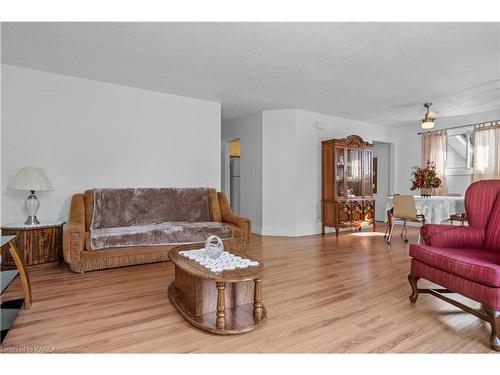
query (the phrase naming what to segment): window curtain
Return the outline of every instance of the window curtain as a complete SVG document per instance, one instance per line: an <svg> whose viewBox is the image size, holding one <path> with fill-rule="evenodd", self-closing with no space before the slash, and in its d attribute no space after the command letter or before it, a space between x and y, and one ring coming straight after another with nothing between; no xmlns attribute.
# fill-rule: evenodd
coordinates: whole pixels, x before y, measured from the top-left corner
<svg viewBox="0 0 500 375"><path fill-rule="evenodd" d="M473 167L474 173L473 177L474 181L485 179L500 179L500 121L491 122L475 125L474 130L474 169Z"/></svg>
<svg viewBox="0 0 500 375"><path fill-rule="evenodd" d="M434 195L447 195L446 178L447 141L447 134L446 130L422 133L422 166L423 168L428 160L435 163L438 175L442 182L441 187L433 190Z"/></svg>

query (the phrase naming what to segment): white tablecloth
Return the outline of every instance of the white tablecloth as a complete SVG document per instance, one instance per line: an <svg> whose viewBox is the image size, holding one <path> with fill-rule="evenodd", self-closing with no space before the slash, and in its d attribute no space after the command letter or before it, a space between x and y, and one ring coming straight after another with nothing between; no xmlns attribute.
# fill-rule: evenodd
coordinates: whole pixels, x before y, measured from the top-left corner
<svg viewBox="0 0 500 375"><path fill-rule="evenodd" d="M418 213L422 213L425 217L426 223L433 223L438 224L449 220L450 215L463 213L465 212L464 203L464 197L439 196L423 197L419 196L415 196L415 202ZM386 207L386 211L393 207L393 197L387 197Z"/></svg>

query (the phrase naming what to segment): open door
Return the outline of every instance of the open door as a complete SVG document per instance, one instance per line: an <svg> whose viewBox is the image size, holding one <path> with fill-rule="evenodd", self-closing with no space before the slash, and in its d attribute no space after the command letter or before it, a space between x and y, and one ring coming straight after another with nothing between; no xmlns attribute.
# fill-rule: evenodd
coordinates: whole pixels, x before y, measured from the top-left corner
<svg viewBox="0 0 500 375"><path fill-rule="evenodd" d="M236 214L240 214L240 140L238 139L230 142L230 205L232 209Z"/></svg>

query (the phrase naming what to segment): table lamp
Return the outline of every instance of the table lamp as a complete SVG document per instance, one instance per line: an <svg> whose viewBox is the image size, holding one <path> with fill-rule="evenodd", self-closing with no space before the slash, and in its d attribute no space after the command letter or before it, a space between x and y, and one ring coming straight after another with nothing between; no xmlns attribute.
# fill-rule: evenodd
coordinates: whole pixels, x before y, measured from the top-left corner
<svg viewBox="0 0 500 375"><path fill-rule="evenodd" d="M45 172L42 168L32 167L24 167L11 180L7 187L9 189L30 191L30 195L26 198L26 207L29 215L25 225L40 224L36 217L36 214L40 204L38 199L35 195L35 191L52 191L53 188Z"/></svg>

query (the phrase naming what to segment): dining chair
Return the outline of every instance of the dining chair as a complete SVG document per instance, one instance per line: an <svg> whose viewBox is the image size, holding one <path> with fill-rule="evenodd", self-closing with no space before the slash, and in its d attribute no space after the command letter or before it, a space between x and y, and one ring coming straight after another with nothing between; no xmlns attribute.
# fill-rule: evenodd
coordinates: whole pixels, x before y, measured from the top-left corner
<svg viewBox="0 0 500 375"><path fill-rule="evenodd" d="M456 221L460 222L460 225L465 225L466 220L467 222L467 217L465 213L458 213L450 215L449 220L451 225L453 225L453 222ZM447 195L451 197L460 197L463 195L460 193L448 193Z"/></svg>
<svg viewBox="0 0 500 375"><path fill-rule="evenodd" d="M460 222L460 225L463 226L466 224L464 223L468 221L466 213L461 213L459 214L454 214L450 215L449 220L451 225L453 225L453 222L456 221Z"/></svg>
<svg viewBox="0 0 500 375"><path fill-rule="evenodd" d="M386 211L387 217L387 225L384 234L384 238L385 240L388 236L390 232L390 228L392 227L393 207L390 208L390 209Z"/></svg>
<svg viewBox="0 0 500 375"><path fill-rule="evenodd" d="M420 223L421 227L425 222L425 217L422 213L417 213L414 196L410 195L393 195L393 210L390 230L389 235L387 239L387 243L390 244L393 235L395 220L403 220L403 227L401 232L404 242L408 242L407 233L407 223L408 221ZM420 243L420 232L418 238L418 243Z"/></svg>
<svg viewBox="0 0 500 375"><path fill-rule="evenodd" d="M390 232L390 228L392 227L392 221L394 208L392 206L390 209L386 211L387 217L387 221L388 225L387 226L384 234L384 238L385 240L388 236ZM395 193L391 196L398 196L401 194Z"/></svg>

